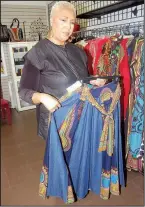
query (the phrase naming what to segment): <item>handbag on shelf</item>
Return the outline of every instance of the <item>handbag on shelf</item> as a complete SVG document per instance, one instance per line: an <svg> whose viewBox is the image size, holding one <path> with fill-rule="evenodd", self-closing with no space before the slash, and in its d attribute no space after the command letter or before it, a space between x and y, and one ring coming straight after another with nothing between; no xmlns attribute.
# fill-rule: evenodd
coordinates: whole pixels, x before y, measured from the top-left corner
<svg viewBox="0 0 145 207"><path fill-rule="evenodd" d="M10 41L12 42L16 42L23 41L23 32L21 28L19 28L19 20L16 18L15 17L12 21L12 24L10 26L9 33L10 37ZM17 23L17 26L15 27L13 27L14 23Z"/></svg>
<svg viewBox="0 0 145 207"><path fill-rule="evenodd" d="M0 24L1 30L0 37L0 41L3 42L9 42L9 34L8 30L7 25L4 25Z"/></svg>

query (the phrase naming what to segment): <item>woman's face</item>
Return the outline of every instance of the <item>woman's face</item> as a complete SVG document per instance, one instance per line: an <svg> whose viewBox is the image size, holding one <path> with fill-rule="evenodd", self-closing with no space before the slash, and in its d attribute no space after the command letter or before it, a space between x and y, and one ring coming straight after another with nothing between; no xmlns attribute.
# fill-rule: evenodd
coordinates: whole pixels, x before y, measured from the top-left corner
<svg viewBox="0 0 145 207"><path fill-rule="evenodd" d="M73 11L69 9L58 9L55 15L53 16L52 21L52 38L56 40L55 41L59 44L61 44L63 45L68 39L71 35L73 31L75 22L75 15Z"/></svg>

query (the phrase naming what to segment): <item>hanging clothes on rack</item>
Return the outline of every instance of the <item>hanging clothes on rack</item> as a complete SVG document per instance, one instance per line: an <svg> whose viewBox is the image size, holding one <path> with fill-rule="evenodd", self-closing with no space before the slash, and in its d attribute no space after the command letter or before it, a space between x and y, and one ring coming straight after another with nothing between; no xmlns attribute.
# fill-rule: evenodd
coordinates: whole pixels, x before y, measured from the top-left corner
<svg viewBox="0 0 145 207"><path fill-rule="evenodd" d="M140 62L141 54L141 50L144 40L140 35L140 31L136 29L132 28L131 32L127 33L127 35L121 35L117 34L112 36L100 36L94 39L87 41L83 41L86 43L81 46L85 51L87 55L88 59L88 68L90 75L108 76L111 75L121 75L121 100L120 98L121 106L122 128L123 132L123 136L125 139L125 148L126 148L125 152L127 159L127 169L134 169L138 171L142 171L143 167L143 159L139 159L143 153L143 149L144 145L143 135L142 134L137 146L134 141L134 133L132 132L133 126L133 111L135 115L136 102L140 88L139 83L141 79L141 60ZM135 159L133 155L129 150L130 148L130 137L132 137L132 141L131 144L138 149L138 153Z"/></svg>
<svg viewBox="0 0 145 207"><path fill-rule="evenodd" d="M134 106L136 98L136 94L138 89L138 81L140 77L140 69L138 69L142 66L140 66L141 62L140 63L141 53L141 46L143 43L143 39L138 38L135 37L131 42L128 47L129 64L130 66L131 84L131 88L129 96L128 113L128 124L127 122L128 128L127 136L128 138L131 132L132 118L132 117ZM128 150L127 151L128 153Z"/></svg>
<svg viewBox="0 0 145 207"><path fill-rule="evenodd" d="M107 37L103 37L105 38L97 38L93 40L88 41L88 43L84 48L85 51L87 55L88 59L88 68L90 75L107 75L107 72L104 67L102 67L98 69L97 66L98 60L101 54L102 50L102 45L103 45L110 39Z"/></svg>
<svg viewBox="0 0 145 207"><path fill-rule="evenodd" d="M138 171L143 171L143 167L141 162L143 162L143 159L141 160L143 154L144 146L144 135L143 131L144 127L144 115L143 111L144 107L144 43L143 39L137 39L136 41L136 45L134 53L133 58L134 67L133 67L135 76L133 88L132 93L133 93L130 99L132 98L132 103L133 101L132 108L132 119L129 120L129 125L130 127L128 131L128 151L127 168L131 170L132 169Z"/></svg>
<svg viewBox="0 0 145 207"><path fill-rule="evenodd" d="M140 149L139 154L137 156L138 159L140 164L139 166L141 166L139 168L141 173L144 174L144 131L143 134L143 138Z"/></svg>
<svg viewBox="0 0 145 207"><path fill-rule="evenodd" d="M139 155L138 153L137 158L141 158L144 164L144 131L143 133L143 137L141 145L139 152Z"/></svg>
<svg viewBox="0 0 145 207"><path fill-rule="evenodd" d="M130 71L131 86L130 89L129 99L127 111L127 118L125 122L125 125L127 129L126 130L125 136L127 141L126 144L126 154L128 154L129 147L128 142L128 137L130 133L131 129L132 112L134 104L134 89L135 75L134 73L132 61L133 53L135 49L136 42L136 38L133 38L128 45L127 52L128 50L128 59Z"/></svg>
<svg viewBox="0 0 145 207"><path fill-rule="evenodd" d="M138 89L138 92L136 96L136 101L133 112L132 126L130 136L129 138L130 142L130 151L132 155L132 156L136 158L139 154L139 152L142 140L143 132L144 120L143 115L144 117L144 111L143 113L144 107L144 50L142 45L142 51L141 64L140 77Z"/></svg>
<svg viewBox="0 0 145 207"><path fill-rule="evenodd" d="M87 45L84 48L85 51L88 57L88 67L90 74L95 75L103 76L105 75L109 75L120 74L122 78L122 83L121 108L121 113L123 118L125 119L128 105L128 99L130 91L130 74L128 60L127 50L128 42L128 38L123 39L118 35L114 36L108 37L107 36L102 38L100 37L89 41Z"/></svg>

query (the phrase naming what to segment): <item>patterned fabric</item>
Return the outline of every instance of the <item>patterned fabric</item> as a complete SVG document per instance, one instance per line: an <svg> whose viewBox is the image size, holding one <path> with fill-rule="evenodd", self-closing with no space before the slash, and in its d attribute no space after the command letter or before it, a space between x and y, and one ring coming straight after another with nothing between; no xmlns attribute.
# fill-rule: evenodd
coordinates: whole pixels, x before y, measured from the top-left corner
<svg viewBox="0 0 145 207"><path fill-rule="evenodd" d="M39 194L42 198L46 198L47 183L48 179L48 168L45 166L43 166L41 171L40 178L39 190Z"/></svg>
<svg viewBox="0 0 145 207"><path fill-rule="evenodd" d="M139 158L133 158L133 157L130 152L129 152L127 156L127 162L126 166L128 171L132 171L131 170L135 171L139 171L140 173L144 173L144 160L143 160Z"/></svg>
<svg viewBox="0 0 145 207"><path fill-rule="evenodd" d="M84 48L85 51L88 57L88 67L91 75L108 75L119 74L119 65L123 58L125 53L123 48L121 44L122 40L119 36L113 36L111 37L97 38L89 41L87 45Z"/></svg>
<svg viewBox="0 0 145 207"><path fill-rule="evenodd" d="M128 39L123 39L119 36L118 35L110 37L98 38L89 41L87 45L84 48L85 51L88 57L88 65L89 71L91 75L97 75L101 76L112 75L121 75L122 79L122 84L121 89L122 87L121 100L121 113L123 118L125 119L126 117L126 112L128 104L128 100L130 89L130 74L128 62L127 45L128 47Z"/></svg>
<svg viewBox="0 0 145 207"><path fill-rule="evenodd" d="M40 177L39 192L39 196L40 196L44 199L45 199L47 194L48 180L48 168L45 166L43 166L41 172ZM68 186L67 201L68 203L72 203L76 200L74 200L74 196L72 186Z"/></svg>
<svg viewBox="0 0 145 207"><path fill-rule="evenodd" d="M100 194L101 198L105 199L106 200L107 200L110 194L110 192L114 195L118 195L120 194L119 187L119 182L118 171L117 169L113 169L112 167L111 171L107 171L103 170L102 172L101 181L101 190Z"/></svg>
<svg viewBox="0 0 145 207"><path fill-rule="evenodd" d="M136 43L136 38L134 38L130 43L128 46L128 57L130 69L131 84L131 88L129 96L128 111L128 115L127 119L128 117L127 124L127 135L126 140L127 138L126 153L126 157L129 151L129 136L131 132L132 119L132 115L134 106L134 102L135 98L134 93L135 77L134 70L132 62L133 52L134 54Z"/></svg>
<svg viewBox="0 0 145 207"><path fill-rule="evenodd" d="M108 37L104 37L102 40L102 38L98 38L88 41L88 43L84 48L85 53L86 51L88 62L88 66L89 74L91 75L103 75L104 73L102 74L103 71L103 69L101 69L102 71L100 71L100 68L98 67L97 67L100 56L102 53L102 49L103 45L110 39Z"/></svg>
<svg viewBox="0 0 145 207"><path fill-rule="evenodd" d="M143 134L143 138L139 152L139 155L138 153L137 158L141 158L144 163L144 136Z"/></svg>
<svg viewBox="0 0 145 207"><path fill-rule="evenodd" d="M128 43L128 38L123 38L125 39L122 39L121 43L122 49L120 55L121 55L121 59L119 65L119 72L121 76L122 81L120 82L122 83L121 86L121 100L120 98L121 104L121 110L122 120L125 120L126 118L127 111L129 98L130 88L130 73L128 61L127 47Z"/></svg>
<svg viewBox="0 0 145 207"><path fill-rule="evenodd" d="M127 156L127 162L126 166L128 171L134 170L135 171L139 171L139 160L137 158L133 158L130 152L129 152Z"/></svg>
<svg viewBox="0 0 145 207"><path fill-rule="evenodd" d="M49 135L47 139L42 171L40 178L40 184L39 193L42 197L53 196L60 197L67 203L72 203L77 199L83 199L87 194L89 189L95 193L100 195L103 199L108 199L110 194L111 193L117 195L119 194L120 185L124 185L123 159L122 158L122 146L120 128L120 105L119 101L120 93L120 85L112 82L105 86L97 88L84 85L74 92L66 95L60 99L62 107L60 108L51 115L51 121L49 127ZM45 177L47 179L47 183L44 182L44 169L49 169ZM102 142L105 147L102 149Z"/></svg>
<svg viewBox="0 0 145 207"><path fill-rule="evenodd" d="M112 96L112 102L108 111L108 113L105 109L105 108L100 106L95 99L91 94L88 87L84 87L82 91L82 93L80 99L84 101L87 100L102 113L103 117L105 117L104 120L104 124L101 137L100 139L99 152L108 150L107 151L108 156L112 156L113 152L114 144L114 121L112 112L113 112L119 100L121 94L120 93L120 85L118 85L116 90L115 94L111 93L111 95L109 96L109 100ZM105 89L104 95L105 96L109 95L108 94L109 93L105 93L106 91ZM108 136L108 140L107 142L107 138Z"/></svg>
<svg viewBox="0 0 145 207"><path fill-rule="evenodd" d="M118 75L120 74L120 70L119 66L121 62L123 57L124 57L125 53L123 49L121 44L122 40L122 38L116 36L112 36L111 38L110 36L111 44L111 55L110 55L112 70L112 74L110 75L114 75L114 74Z"/></svg>
<svg viewBox="0 0 145 207"><path fill-rule="evenodd" d="M121 43L121 39L120 39L116 36L111 36L113 37L102 39L100 40L102 49L99 54L99 51L97 51L96 55L97 57L94 66L94 74L101 75L108 75L119 74L119 65L121 61L124 54L123 53L122 47L120 43Z"/></svg>
<svg viewBox="0 0 145 207"><path fill-rule="evenodd" d="M109 39L102 47L102 55L101 53L99 60L98 59L97 71L98 69L97 75L111 75L112 73L112 68L110 55L111 53L111 42ZM112 58L113 60L113 55Z"/></svg>
<svg viewBox="0 0 145 207"><path fill-rule="evenodd" d="M129 54L131 77L132 82L131 91L129 99L129 108L128 129L127 150L127 169L130 170L134 170L143 173L144 169L144 161L142 157L144 153L144 147L143 149L144 143L143 129L144 127L144 119L143 115L144 101L143 97L144 95L144 74L143 76L144 70L144 66L142 68L141 65L142 64L144 65L144 58L142 49L144 44L144 43L143 39L137 38L135 38L131 43L129 46ZM142 63L141 61L141 56L142 58Z"/></svg>
<svg viewBox="0 0 145 207"><path fill-rule="evenodd" d="M126 147L126 158L129 151L129 136L131 132L132 122L132 116L134 104L134 96L133 87L131 87L131 90L129 96L128 112L128 116L127 129L127 135L126 140L127 138L126 144L127 142Z"/></svg>
<svg viewBox="0 0 145 207"><path fill-rule="evenodd" d="M75 111L75 107L73 108L72 109L68 114L65 119L61 126L60 125L59 133L62 145L62 147L64 151L68 151L70 149L71 145L71 139L69 135L69 133L73 125L75 116L74 115Z"/></svg>
<svg viewBox="0 0 145 207"><path fill-rule="evenodd" d="M138 88L136 97L136 101L133 112L132 126L131 131L129 138L130 151L134 158L136 158L140 151L141 141L142 143L143 138L144 120L144 47L142 47L141 65L140 74L140 79Z"/></svg>

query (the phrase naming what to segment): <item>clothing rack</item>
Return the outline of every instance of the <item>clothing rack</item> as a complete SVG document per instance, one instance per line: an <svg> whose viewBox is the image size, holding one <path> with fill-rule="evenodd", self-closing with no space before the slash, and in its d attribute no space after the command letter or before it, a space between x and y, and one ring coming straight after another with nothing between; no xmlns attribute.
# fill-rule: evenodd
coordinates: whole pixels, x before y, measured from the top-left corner
<svg viewBox="0 0 145 207"><path fill-rule="evenodd" d="M130 34L134 35L135 32L139 34L139 35L143 35L144 33L144 22L142 21L138 21L140 22L133 22L125 24L114 25L112 26L103 27L92 29L83 29L79 31L72 33L74 34L76 38L84 38L90 36L99 37L97 36L109 35L113 35L117 33L118 33L122 35L132 35Z"/></svg>

